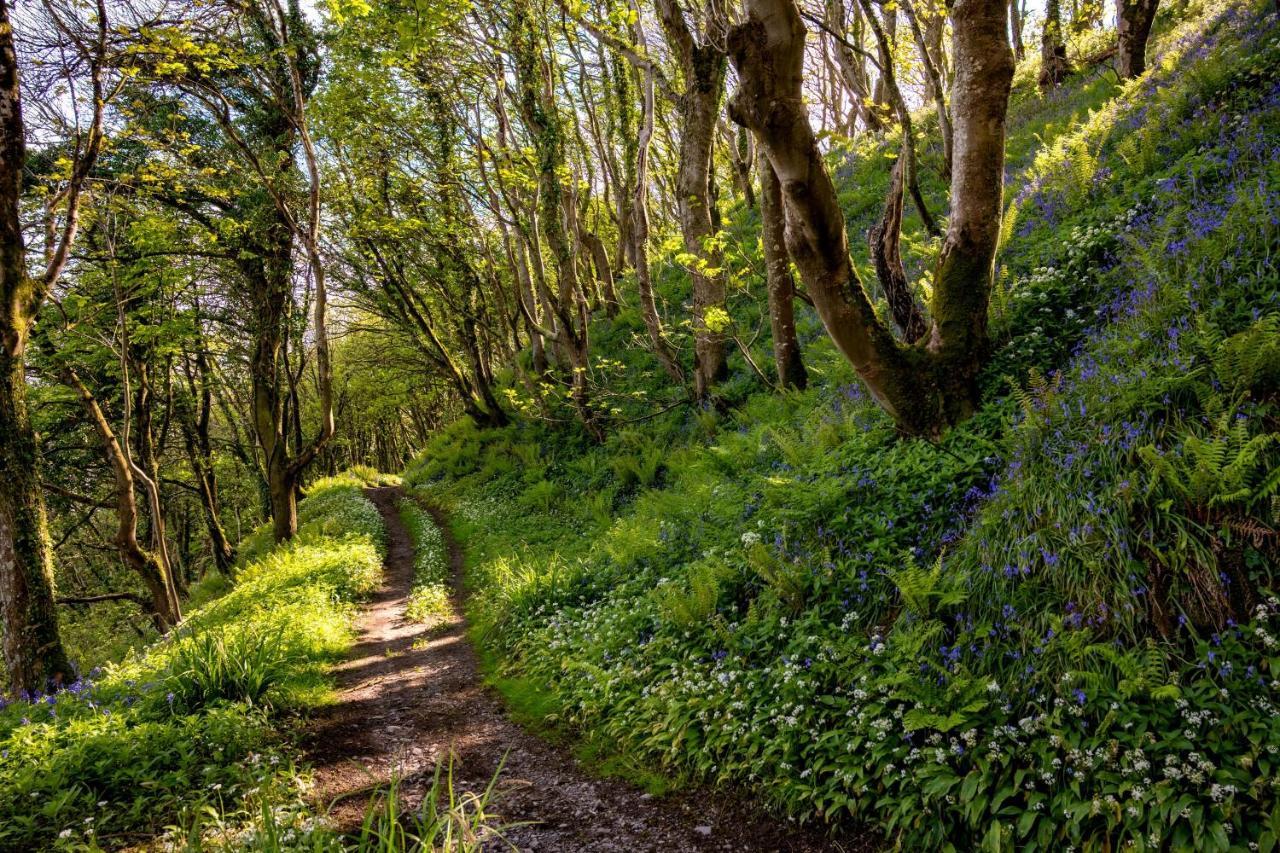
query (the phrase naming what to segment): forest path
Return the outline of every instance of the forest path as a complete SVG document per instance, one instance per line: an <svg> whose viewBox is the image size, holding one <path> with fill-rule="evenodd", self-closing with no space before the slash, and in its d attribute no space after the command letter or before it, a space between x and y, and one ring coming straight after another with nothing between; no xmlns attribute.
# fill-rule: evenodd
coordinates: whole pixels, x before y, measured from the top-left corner
<svg viewBox="0 0 1280 853"><path fill-rule="evenodd" d="M403 491L392 487L365 491L381 513L388 533L385 581L358 621L359 639L346 662L336 668L339 699L313 721L307 749L315 767L316 803L326 806L338 827L358 830L370 792L399 773L404 807L416 808L431 783L437 762L455 757L455 790L482 792L505 757L493 810L504 824L522 824L503 832L510 845L496 844L492 848L547 853L590 851L803 851L851 849L758 812L742 800L703 789L657 798L621 780L593 777L561 750L524 730L505 716L500 700L484 685L475 653L466 636L461 602L463 555L439 509L425 506L444 534L454 578L453 611L448 623L430 628L405 620L404 612L413 577L414 549L396 508Z"/></svg>

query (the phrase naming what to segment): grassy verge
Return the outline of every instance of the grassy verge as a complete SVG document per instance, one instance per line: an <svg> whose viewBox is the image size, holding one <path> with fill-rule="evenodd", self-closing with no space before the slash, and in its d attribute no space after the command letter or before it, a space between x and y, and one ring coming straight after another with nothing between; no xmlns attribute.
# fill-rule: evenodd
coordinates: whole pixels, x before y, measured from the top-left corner
<svg viewBox="0 0 1280 853"><path fill-rule="evenodd" d="M443 535L429 514L411 497L404 497L399 504L399 513L415 550L414 561L414 578L405 615L412 620L431 625L448 618L451 611L450 596L450 568Z"/></svg>
<svg viewBox="0 0 1280 853"><path fill-rule="evenodd" d="M177 837L258 819L263 812L295 813L302 779L296 771L290 724L296 713L324 701L329 693L325 667L344 653L351 640L350 621L357 601L375 588L381 575L384 533L378 511L360 494L361 482L352 478L336 478L315 484L300 508L300 529L296 540L281 548L257 548L260 555L248 559L233 590L199 608L171 635L119 664L106 666L61 693L0 709L0 850L113 848L137 843L175 826Z"/></svg>

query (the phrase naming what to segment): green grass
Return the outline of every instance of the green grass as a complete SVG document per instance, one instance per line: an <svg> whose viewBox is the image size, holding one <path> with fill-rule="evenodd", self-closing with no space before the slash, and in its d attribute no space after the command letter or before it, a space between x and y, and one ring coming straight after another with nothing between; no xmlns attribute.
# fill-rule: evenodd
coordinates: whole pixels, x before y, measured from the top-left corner
<svg viewBox="0 0 1280 853"><path fill-rule="evenodd" d="M414 548L414 578L406 611L407 618L430 625L447 620L451 612L450 593L450 568L443 535L430 516L412 497L404 497L399 504L399 512Z"/></svg>
<svg viewBox="0 0 1280 853"><path fill-rule="evenodd" d="M1273 600L1280 479L1276 259L1280 251L1280 90L1280 33L1269 5L1182 2L1155 39L1151 73L1122 87L1106 74L1084 73L1045 103L1021 67L1011 114L1009 210L993 322L997 343L984 411L935 445L900 440L805 309L798 321L814 386L804 393L768 394L735 354L722 412L680 409L615 431L603 446L532 421L486 432L463 420L444 431L403 476L452 510L455 530L468 552L469 614L498 684L518 713L575 733L595 762L643 781L647 775L754 787L780 811L834 825L866 821L908 849L1084 848L1273 849L1280 830L1275 768L1280 742L1275 700L1280 603ZM621 417L637 417L663 405L668 393L653 366L627 344L639 321L625 314L592 330ZM883 151L863 142L835 156L856 254L883 197ZM755 221L738 209L725 223L730 264L752 283ZM763 320L750 286L730 298L735 321L748 330ZM918 231L906 236L907 267L920 275L933 247ZM658 283L670 305L684 298L687 284L660 262ZM757 359L767 361L767 333L759 337Z"/></svg>
<svg viewBox="0 0 1280 853"><path fill-rule="evenodd" d="M384 533L378 512L361 494L359 480L337 477L313 485L300 509L300 529L295 541L246 561L234 588L194 609L180 628L157 643L51 697L33 703L17 702L0 711L0 850L73 849L122 847L173 828L179 836L215 821L225 827L249 821L262 809L286 808L300 797L291 719L330 696L326 667L344 653L352 639L350 623L357 601L375 588L381 576Z"/></svg>

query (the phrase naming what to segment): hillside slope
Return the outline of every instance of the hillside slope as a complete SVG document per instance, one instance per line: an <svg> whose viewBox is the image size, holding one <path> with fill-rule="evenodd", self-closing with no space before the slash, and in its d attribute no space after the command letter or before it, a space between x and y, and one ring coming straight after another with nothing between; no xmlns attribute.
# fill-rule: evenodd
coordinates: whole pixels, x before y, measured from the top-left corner
<svg viewBox="0 0 1280 853"><path fill-rule="evenodd" d="M217 845L269 850L282 833L303 844L296 830L315 825L301 797L305 780L297 763L295 715L326 701L329 693L328 665L342 656L352 641L351 622L357 603L380 584L385 533L377 509L361 495L361 481L347 475L315 483L301 506L299 535L289 544L268 550L269 528L246 542L235 588L190 613L182 626L161 640L55 694L0 706L0 850L102 850L133 846L168 832L174 844Z"/></svg>
<svg viewBox="0 0 1280 853"><path fill-rule="evenodd" d="M404 477L451 507L469 554L475 634L495 657L495 680L512 701L574 730L623 774L656 767L671 775L752 787L800 820L873 824L908 849L1086 848L1273 849L1280 827L1275 768L1280 732L1275 704L1280 604L1272 595L1278 552L1280 337L1280 30L1270 4L1213 2L1179 5L1179 28L1159 34L1150 73L1121 88L1105 69L1086 70L1047 103L1035 92L1028 65L1019 70L1012 113L1006 241L993 320L1000 348L987 375L988 407L937 444L900 440L805 311L800 327L813 382L807 393L779 395L764 389L742 362L724 389L728 411L677 409L620 427L602 447L533 422L483 432L464 419L444 432ZM882 195L883 158L885 149L851 150L840 167L855 245ZM627 339L641 327L633 311L599 324L597 346ZM636 396L646 396L653 366L619 351ZM752 215L740 210L726 227L743 252L751 253ZM906 239L909 268L929 251L918 232Z"/></svg>

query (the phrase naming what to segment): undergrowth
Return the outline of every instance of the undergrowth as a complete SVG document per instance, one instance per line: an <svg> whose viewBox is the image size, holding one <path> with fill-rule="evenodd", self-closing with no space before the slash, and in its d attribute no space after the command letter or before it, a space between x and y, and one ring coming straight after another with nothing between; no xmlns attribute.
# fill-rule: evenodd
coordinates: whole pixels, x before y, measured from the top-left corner
<svg viewBox="0 0 1280 853"><path fill-rule="evenodd" d="M406 618L426 624L435 624L447 619L451 611L450 598L450 568L442 531L426 511L411 496L400 500L399 512L414 548L414 577L406 610Z"/></svg>
<svg viewBox="0 0 1280 853"><path fill-rule="evenodd" d="M735 357L721 409L675 410L616 429L602 445L531 421L486 431L464 420L444 430L404 477L448 506L468 554L472 621L509 699L596 744L609 743L618 764L755 789L794 819L872 826L905 849L1274 849L1280 832L1277 786L1280 603L1274 599L1280 481L1277 251L1280 247L1280 43L1274 12L1263 3L1178 3L1161 24L1150 73L1124 86L1089 70L1045 104L1022 71L1011 114L1009 210L992 326L999 346L984 381L989 404L936 444L900 440L804 309L797 318L813 385L807 392L769 393ZM856 245L882 197L883 152L854 148L836 169ZM619 350L633 385L619 418L660 398L651 366ZM726 224L731 265L750 255L751 214L738 209ZM626 311L592 337L603 350L639 328ZM913 277L932 247L917 228L903 243ZM750 325L752 305L739 294L734 320ZM673 300L682 292L666 278L658 283Z"/></svg>
<svg viewBox="0 0 1280 853"><path fill-rule="evenodd" d="M343 476L315 483L301 505L299 535L285 547L251 549L232 590L191 613L181 627L155 644L94 672L57 694L18 701L0 709L0 850L121 848L166 831L174 838L190 837L214 818L223 825L252 822L261 809L297 808L304 779L295 766L291 717L327 697L326 666L345 651L351 640L350 621L356 602L375 588L381 576L384 532L378 510L360 494L361 481Z"/></svg>

